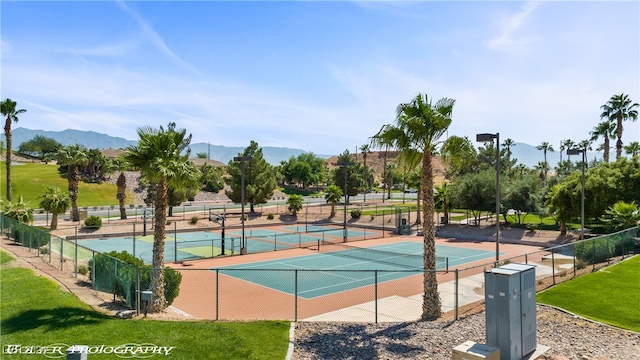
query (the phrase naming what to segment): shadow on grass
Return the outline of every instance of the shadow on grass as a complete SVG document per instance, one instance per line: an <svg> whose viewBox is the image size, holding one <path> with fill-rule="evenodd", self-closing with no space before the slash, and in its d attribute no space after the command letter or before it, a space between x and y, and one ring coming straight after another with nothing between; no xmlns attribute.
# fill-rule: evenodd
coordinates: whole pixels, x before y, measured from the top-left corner
<svg viewBox="0 0 640 360"><path fill-rule="evenodd" d="M2 334L7 334L39 328L43 328L46 330L56 330L68 328L80 325L87 325L99 323L107 320L109 317L91 310L87 310L73 307L58 307L60 308L48 309L29 310L2 320Z"/></svg>

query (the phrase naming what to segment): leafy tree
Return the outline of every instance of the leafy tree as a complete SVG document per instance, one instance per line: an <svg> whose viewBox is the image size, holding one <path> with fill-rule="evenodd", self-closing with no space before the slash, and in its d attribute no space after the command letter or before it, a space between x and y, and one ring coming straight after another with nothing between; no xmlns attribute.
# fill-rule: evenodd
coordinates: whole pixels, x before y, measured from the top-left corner
<svg viewBox="0 0 640 360"><path fill-rule="evenodd" d="M569 181L554 185L548 193L546 194L545 203L548 209L548 213L552 215L559 224L560 232L561 235L566 235L567 231L567 223L574 217L579 216L581 207L580 204L580 198L581 194L575 192L577 178L575 178L572 185Z"/></svg>
<svg viewBox="0 0 640 360"><path fill-rule="evenodd" d="M208 154L206 153L196 153L196 157L200 159L206 159L208 158Z"/></svg>
<svg viewBox="0 0 640 360"><path fill-rule="evenodd" d="M636 121L638 116L637 108L640 106L638 103L632 103L632 101L627 94L620 93L612 96L608 101L608 102L600 107L603 110L600 116L602 118L606 118L612 122L616 122L616 133L617 137L616 148L616 160L621 157L623 145L622 139L623 129L623 121Z"/></svg>
<svg viewBox="0 0 640 360"><path fill-rule="evenodd" d="M254 207L255 204L264 204L272 197L277 184L277 174L275 170L263 157L262 150L255 141L251 141L250 145L241 153L237 156L251 156L252 160L245 163L245 168L244 172L245 176L245 202L250 203L250 213L255 212ZM241 162L230 161L227 167L227 171L230 176L224 179L231 190L226 191L226 195L235 203L241 203L242 190L241 185L242 166Z"/></svg>
<svg viewBox="0 0 640 360"><path fill-rule="evenodd" d="M140 172L142 177L151 183L155 184L156 192L154 202L154 237L151 282L152 299L147 310L151 312L160 312L167 306L164 290L164 256L165 230L167 215L167 190L169 186L197 188L198 184L197 179L198 171L192 162L188 161L189 155L188 149L192 136L186 136L186 129L176 129L176 123L169 123L167 130L161 126L157 129L147 126L136 129L139 139L137 145L127 147L124 157L125 161Z"/></svg>
<svg viewBox="0 0 640 360"><path fill-rule="evenodd" d="M44 194L40 195L41 200L39 204L44 210L52 214L52 218L50 228L52 230L56 230L58 222L58 214L64 214L71 206L68 192L63 192L57 187L47 186Z"/></svg>
<svg viewBox="0 0 640 360"><path fill-rule="evenodd" d="M11 193L12 188L11 183L11 166L12 144L12 139L11 126L12 122L18 122L19 120L18 115L27 111L24 109L16 109L17 103L8 98L0 103L0 112L6 117L4 129L6 141L6 157L5 161L6 171L6 199L10 202L12 198Z"/></svg>
<svg viewBox="0 0 640 360"><path fill-rule="evenodd" d="M451 201L454 206L470 210L474 218L475 225L479 223L480 215L482 211L495 211L495 203L496 199L495 192L495 170L488 169L477 173L469 173L456 178L452 185L451 194Z"/></svg>
<svg viewBox="0 0 640 360"><path fill-rule="evenodd" d="M337 166L333 171L332 182L341 188L342 188L344 194L345 175L346 173L346 202L349 203L349 197L358 195L367 188L363 179L363 173L359 162L354 161L348 150L346 150L338 156ZM341 164L346 164L352 164L347 166L338 166Z"/></svg>
<svg viewBox="0 0 640 360"><path fill-rule="evenodd" d="M539 211L540 197L541 188L539 180L534 176L526 176L521 178L515 178L509 179L505 187L504 193L501 192L502 196L501 200L504 210L513 209L516 215L517 223L522 225L527 213L535 212ZM505 223L507 220L505 215L505 217Z"/></svg>
<svg viewBox="0 0 640 360"><path fill-rule="evenodd" d="M441 304L437 288L435 252L435 241L433 179L432 157L442 137L451 123L451 115L455 100L446 98L440 99L434 105L426 94L419 94L408 103L402 103L397 107L395 124L383 126L376 136L392 144L394 148L400 151L400 156L405 158L408 163L422 163L421 182L421 196L423 204L424 264L425 269L422 314L422 320L434 320L441 316Z"/></svg>
<svg viewBox="0 0 640 360"><path fill-rule="evenodd" d="M554 152L553 146L549 143L547 142L543 142L535 148L538 149L536 150L543 151L544 157L544 165L545 163L544 170L544 179L546 182L549 165L549 164L547 160L547 152Z"/></svg>
<svg viewBox="0 0 640 360"><path fill-rule="evenodd" d="M27 202L25 202L22 195L19 195L18 201L14 203L12 202L8 202L4 203L3 215L7 216L7 217L18 221L24 223L29 224L33 222L33 209L29 208Z"/></svg>
<svg viewBox="0 0 640 360"><path fill-rule="evenodd" d="M167 196L168 212L168 216L173 216L173 207L179 206L183 202L194 197L198 193L197 188L183 187L176 187L170 184L167 188Z"/></svg>
<svg viewBox="0 0 640 360"><path fill-rule="evenodd" d="M341 188L334 184L329 185L325 191L325 199L327 203L331 204L331 210L330 217L334 217L336 213L335 208L336 204L338 204L343 196L343 192Z"/></svg>
<svg viewBox="0 0 640 360"><path fill-rule="evenodd" d="M79 167L87 163L88 159L86 153L86 148L78 144L66 146L60 149L57 156L59 165L66 166L66 171L67 175L69 196L71 201L72 215L72 221L80 221L77 202L79 190L79 184L80 176Z"/></svg>
<svg viewBox="0 0 640 360"><path fill-rule="evenodd" d="M202 190L210 192L217 193L224 188L224 184L223 177L225 171L224 167L220 166L215 166L208 164L204 164L200 169L200 177L199 181L201 185Z"/></svg>
<svg viewBox="0 0 640 360"><path fill-rule="evenodd" d="M477 152L470 140L467 137L451 136L446 140L445 140L440 150L441 157L445 164L447 164L445 177L450 180L465 173L472 172L477 169Z"/></svg>
<svg viewBox="0 0 640 360"><path fill-rule="evenodd" d="M614 122L607 120L599 123L590 133L592 142L601 137L605 140L602 147L603 153L603 158L604 162L609 163L610 145L610 139L614 137L616 132L616 126Z"/></svg>
<svg viewBox="0 0 640 360"><path fill-rule="evenodd" d="M615 231L622 230L637 226L640 219L640 212L635 202L627 203L623 201L618 201L606 211L607 221L610 227Z"/></svg>
<svg viewBox="0 0 640 360"><path fill-rule="evenodd" d="M41 135L35 135L34 138L28 141L24 142L19 145L19 150L21 153L25 153L33 155L37 155L40 159L44 159L47 157L54 157L57 153L60 148L62 148L62 144L58 142L54 139Z"/></svg>
<svg viewBox="0 0 640 360"><path fill-rule="evenodd" d="M393 147L393 139L385 137L382 132L370 137L370 142L373 147L384 147L383 172L383 192L387 189L387 198L391 199L392 177L389 171L389 165L387 162L388 158L389 148ZM383 195L383 203L385 199Z"/></svg>
<svg viewBox="0 0 640 360"><path fill-rule="evenodd" d="M302 195L293 194L288 197L287 202L288 210L291 211L292 215L297 218L297 214L303 207L303 199Z"/></svg>

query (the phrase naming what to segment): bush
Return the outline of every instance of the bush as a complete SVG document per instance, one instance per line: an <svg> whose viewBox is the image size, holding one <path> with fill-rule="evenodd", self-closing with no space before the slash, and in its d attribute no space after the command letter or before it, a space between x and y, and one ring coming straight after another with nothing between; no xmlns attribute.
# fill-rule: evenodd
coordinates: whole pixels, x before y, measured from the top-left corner
<svg viewBox="0 0 640 360"><path fill-rule="evenodd" d="M167 219L166 221L166 225L171 225L171 223L172 223L170 219Z"/></svg>
<svg viewBox="0 0 640 360"><path fill-rule="evenodd" d="M583 269L587 267L588 263L583 260L579 260L579 258L576 262L576 269L579 270Z"/></svg>
<svg viewBox="0 0 640 360"><path fill-rule="evenodd" d="M351 218L356 219L360 218L362 214L362 211L359 209L354 209L350 211Z"/></svg>
<svg viewBox="0 0 640 360"><path fill-rule="evenodd" d="M89 273L89 269L87 265L83 264L79 264L77 268L77 272L82 275L86 275Z"/></svg>
<svg viewBox="0 0 640 360"><path fill-rule="evenodd" d="M269 220L273 220L274 218L274 214L270 213L267 215L267 219Z"/></svg>
<svg viewBox="0 0 640 360"><path fill-rule="evenodd" d="M199 218L198 216L192 216L190 220L190 224L194 225L198 222Z"/></svg>
<svg viewBox="0 0 640 360"><path fill-rule="evenodd" d="M90 228L99 229L102 225L102 220L100 217L93 215L95 216L90 216L85 219L84 223L85 227Z"/></svg>
<svg viewBox="0 0 640 360"><path fill-rule="evenodd" d="M49 249L48 246L43 246L39 248L39 252L41 255L45 255L49 253Z"/></svg>
<svg viewBox="0 0 640 360"><path fill-rule="evenodd" d="M535 232L539 227L537 223L527 223L526 226L527 230L531 232Z"/></svg>
<svg viewBox="0 0 640 360"><path fill-rule="evenodd" d="M109 292L124 298L129 306L135 309L137 299L136 295L137 270L139 270L139 277L141 290L150 285L152 266L144 265L143 261L133 256L125 251L119 252L113 251L106 254L96 254L95 261L89 260L89 271L94 284L94 290ZM167 305L171 305L174 300L179 294L179 288L182 277L180 273L168 267L164 269L164 291Z"/></svg>

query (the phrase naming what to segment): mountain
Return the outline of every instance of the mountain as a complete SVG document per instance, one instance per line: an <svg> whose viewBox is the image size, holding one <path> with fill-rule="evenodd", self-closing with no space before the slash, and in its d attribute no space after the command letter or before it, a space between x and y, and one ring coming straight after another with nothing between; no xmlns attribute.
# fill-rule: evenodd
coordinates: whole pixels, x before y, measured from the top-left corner
<svg viewBox="0 0 640 360"><path fill-rule="evenodd" d="M12 149L17 150L20 144L32 139L37 135L44 136L55 140L65 146L75 144L83 145L88 148L109 149L118 149L125 148L131 145L136 145L138 141L125 139L91 131L84 131L68 129L63 131L55 131L33 130L20 127L12 130ZM209 158L226 164L245 149L244 147L227 147L219 145L210 145L206 143L194 143L190 145L192 157L196 157L196 154L201 153L210 154ZM282 147L268 147L262 147L264 159L272 165L279 165L280 162L307 152L305 150ZM318 156L324 158L330 157L316 154Z"/></svg>

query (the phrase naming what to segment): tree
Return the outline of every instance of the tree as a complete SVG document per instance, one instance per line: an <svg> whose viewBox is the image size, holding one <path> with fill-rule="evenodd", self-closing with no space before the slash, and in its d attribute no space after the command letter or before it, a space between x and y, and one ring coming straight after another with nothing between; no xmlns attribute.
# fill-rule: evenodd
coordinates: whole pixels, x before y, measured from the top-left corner
<svg viewBox="0 0 640 360"><path fill-rule="evenodd" d="M364 177L366 189L366 191L370 191L371 189L371 181L367 166L367 158L370 153L371 155L371 150L369 144L365 144L360 147L361 154L362 152L364 167Z"/></svg>
<svg viewBox="0 0 640 360"><path fill-rule="evenodd" d="M512 153L511 151L511 147L516 146L515 142L511 139L510 138L506 138L503 143L502 145L505 149L506 150L507 164L507 173L510 173L512 164L511 163L511 157Z"/></svg>
<svg viewBox="0 0 640 360"><path fill-rule="evenodd" d="M444 221L443 224L448 224L449 216L450 192L450 187L445 181L439 186L435 187L434 199L434 203L436 208L442 209L443 213L443 217Z"/></svg>
<svg viewBox="0 0 640 360"><path fill-rule="evenodd" d="M11 166L12 144L12 139L11 126L12 122L18 122L18 115L27 111L24 109L16 109L17 103L8 98L0 103L0 112L6 117L4 129L6 141L6 157L5 161L6 171L6 199L10 202L12 198L11 193L12 188L11 183Z"/></svg>
<svg viewBox="0 0 640 360"><path fill-rule="evenodd" d="M33 209L29 208L27 202L25 202L22 195L19 195L18 201L14 203L12 202L4 203L3 215L7 216L7 217L18 221L24 223L28 224L32 223L34 219L33 214Z"/></svg>
<svg viewBox="0 0 640 360"><path fill-rule="evenodd" d="M622 230L637 226L640 219L640 212L635 202L627 203L623 201L618 201L606 211L608 217L607 221L610 227L615 231Z"/></svg>
<svg viewBox="0 0 640 360"><path fill-rule="evenodd" d="M575 143L574 141L570 139L566 139L561 142L561 156L565 149L566 150L571 149L574 147ZM567 155L567 158L570 162L570 155Z"/></svg>
<svg viewBox="0 0 640 360"><path fill-rule="evenodd" d="M601 137L604 139L603 150L603 159L605 163L609 163L610 145L610 139L614 137L616 132L616 127L614 122L606 120L599 123L590 133L592 142Z"/></svg>
<svg viewBox="0 0 640 360"><path fill-rule="evenodd" d="M330 217L333 218L336 214L335 210L335 206L339 203L343 195L343 192L341 188L334 184L329 185L325 191L325 201L331 205L331 210Z"/></svg>
<svg viewBox="0 0 640 360"><path fill-rule="evenodd" d="M616 148L616 159L620 158L622 154L623 142L622 143L623 125L623 121L636 121L639 113L634 109L640 106L637 102L632 104L632 101L628 95L621 93L621 94L613 95L608 102L600 107L603 110L600 116L602 118L606 118L610 121L616 123L616 133L617 137Z"/></svg>
<svg viewBox="0 0 640 360"><path fill-rule="evenodd" d="M293 194L288 197L288 198L286 202L288 206L288 210L291 211L292 215L297 218L297 214L303 207L303 199L302 195Z"/></svg>
<svg viewBox="0 0 640 360"><path fill-rule="evenodd" d="M545 167L544 170L544 180L546 181L547 177L547 173L548 171L549 165L547 161L547 152L554 152L554 150L551 144L547 142L543 142L535 148L538 149L536 150L543 151Z"/></svg>
<svg viewBox="0 0 640 360"><path fill-rule="evenodd" d="M470 210L474 218L474 223L479 225L480 215L482 211L495 211L496 207L496 197L495 170L487 169L477 173L471 173L463 175L455 179L450 191L451 202L454 206Z"/></svg>
<svg viewBox="0 0 640 360"><path fill-rule="evenodd" d="M462 175L468 172L472 172L477 169L477 165L476 161L477 157L477 152L470 140L467 137L451 136L442 144L440 151L441 157L445 164L447 164L445 176L446 178L451 180L458 176Z"/></svg>
<svg viewBox="0 0 640 360"><path fill-rule="evenodd" d="M176 187L197 187L197 169L192 162L188 161L189 155L188 149L192 136L186 134L186 129L175 129L176 123L169 123L167 130L161 126L157 129L147 126L138 128L137 132L139 139L137 145L128 147L125 151L124 160L133 168L140 171L142 178L155 185L154 212L154 237L151 282L152 299L149 304L148 311L153 312L162 311L167 305L164 290L164 256L165 230L167 215L167 189L170 184Z"/></svg>
<svg viewBox="0 0 640 360"><path fill-rule="evenodd" d="M210 192L217 193L224 188L224 183L223 176L225 172L224 167L220 166L215 166L208 164L204 164L200 169L200 179L201 189L205 191Z"/></svg>
<svg viewBox="0 0 640 360"><path fill-rule="evenodd" d="M58 214L64 214L71 206L70 202L69 193L61 191L58 187L47 186L44 194L40 195L41 200L39 204L41 208L48 212L52 213L52 218L50 228L52 230L56 230L58 222Z"/></svg>
<svg viewBox="0 0 640 360"><path fill-rule="evenodd" d="M116 198L118 199L119 203L119 208L120 212L121 220L126 220L127 216L125 207L126 193L127 184L126 183L126 177L123 171L121 171L118 178L116 182L117 190L117 194Z"/></svg>
<svg viewBox="0 0 640 360"><path fill-rule="evenodd" d="M406 180L406 185L410 188L417 189L416 204L417 206L416 225L421 224L420 213L420 197L421 191L420 193L421 181L421 171L419 167L415 167L412 171L408 173Z"/></svg>
<svg viewBox="0 0 640 360"><path fill-rule="evenodd" d="M81 145L68 145L60 149L57 156L59 165L66 166L69 196L71 201L72 214L71 215L72 221L80 221L80 220L77 202L79 190L79 184L80 176L79 167L87 163L88 159L86 153L86 149Z"/></svg>
<svg viewBox="0 0 640 360"><path fill-rule="evenodd" d="M38 156L40 159L44 159L48 157L54 157L57 153L60 148L62 148L62 144L58 143L55 139L40 135L35 135L34 138L28 141L21 143L18 150L19 152L29 154L34 156Z"/></svg>
<svg viewBox="0 0 640 360"><path fill-rule="evenodd" d="M640 142L636 141L634 141L625 146L624 147L625 153L635 158L636 157L640 154Z"/></svg>
<svg viewBox="0 0 640 360"><path fill-rule="evenodd" d="M277 174L275 170L263 157L262 150L255 141L251 141L250 145L241 153L237 155L243 157L251 156L252 160L245 163L244 177L245 191L245 202L250 203L250 213L255 212L254 205L266 203L272 196L277 185ZM231 189L226 191L226 195L235 203L241 203L242 191L241 186L242 166L241 162L230 161L227 167L229 177L225 178L225 182L229 185Z"/></svg>
<svg viewBox="0 0 640 360"><path fill-rule="evenodd" d="M441 304L437 287L435 252L435 233L434 218L435 212L433 191L433 176L432 157L435 152L441 137L447 130L452 121L451 115L455 100L447 98L440 99L434 105L426 94L419 94L408 103L402 103L397 107L395 124L383 126L376 136L387 140L396 149L400 151L400 156L405 158L408 163L422 163L421 178L421 196L423 204L423 216L424 270L425 270L422 315L422 320L434 320L441 316Z"/></svg>
<svg viewBox="0 0 640 360"><path fill-rule="evenodd" d="M206 153L196 153L196 157L200 159L208 159L208 154Z"/></svg>
<svg viewBox="0 0 640 360"><path fill-rule="evenodd" d="M539 180L534 176L529 175L521 178L511 178L507 183L501 201L504 209L512 209L515 211L517 223L522 224L526 216L526 214L539 211L539 194L541 190ZM505 222L507 222L505 211Z"/></svg>

